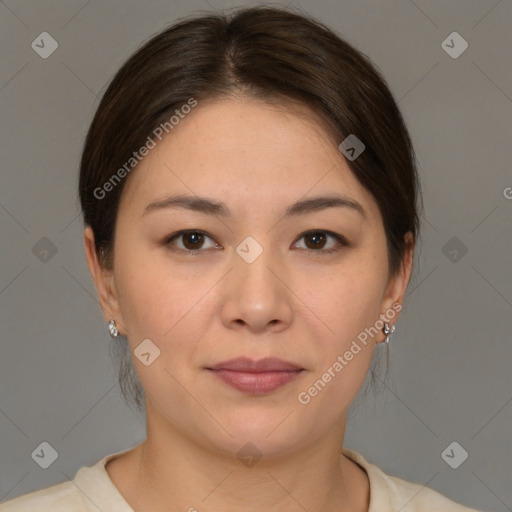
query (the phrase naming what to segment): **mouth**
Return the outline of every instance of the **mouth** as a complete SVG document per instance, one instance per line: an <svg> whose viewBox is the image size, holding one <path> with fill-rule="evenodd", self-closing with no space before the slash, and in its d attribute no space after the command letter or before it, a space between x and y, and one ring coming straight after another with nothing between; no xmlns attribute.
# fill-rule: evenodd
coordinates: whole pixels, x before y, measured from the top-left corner
<svg viewBox="0 0 512 512"><path fill-rule="evenodd" d="M303 370L265 372L248 372L228 370L215 370L207 369L211 372L225 383L234 388L245 393L257 395L268 393L274 391L288 383L297 377Z"/></svg>
<svg viewBox="0 0 512 512"><path fill-rule="evenodd" d="M252 360L248 358L236 358L213 366L206 369L226 384L244 393L255 395L259 395L272 392L282 387L296 378L306 370L293 363L275 358L267 358L257 361Z"/></svg>

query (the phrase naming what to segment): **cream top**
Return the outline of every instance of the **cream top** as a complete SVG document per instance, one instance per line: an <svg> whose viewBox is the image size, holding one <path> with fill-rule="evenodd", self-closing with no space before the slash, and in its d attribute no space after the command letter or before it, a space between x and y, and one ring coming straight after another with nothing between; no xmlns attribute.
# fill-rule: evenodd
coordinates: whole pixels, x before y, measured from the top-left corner
<svg viewBox="0 0 512 512"><path fill-rule="evenodd" d="M92 466L85 466L79 469L73 480L25 494L0 505L0 512L134 512L110 479L105 467L107 461L129 450L124 450L107 455ZM359 465L367 472L370 485L370 503L368 512L479 512L474 509L468 508L451 500L432 489L385 474L381 469L370 463L361 455L355 451L344 448L343 453Z"/></svg>

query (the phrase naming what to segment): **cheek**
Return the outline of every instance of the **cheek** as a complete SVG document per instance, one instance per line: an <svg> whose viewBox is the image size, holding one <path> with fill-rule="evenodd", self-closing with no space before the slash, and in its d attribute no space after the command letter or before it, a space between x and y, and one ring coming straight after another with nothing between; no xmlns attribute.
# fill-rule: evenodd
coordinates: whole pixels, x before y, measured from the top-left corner
<svg viewBox="0 0 512 512"><path fill-rule="evenodd" d="M310 376L305 382L297 401L304 406L304 413L309 417L322 418L317 421L326 427L334 421L341 411L345 411L358 393L369 370L374 349L373 338L364 330L374 325L380 314L380 294L373 275L369 271L364 274L349 271L340 271L323 286L316 286L317 292L311 296L308 303L322 321L310 315L310 332L314 342L316 360Z"/></svg>
<svg viewBox="0 0 512 512"><path fill-rule="evenodd" d="M116 271L116 280L118 289L120 305L127 331L134 337L140 337L159 338L163 327L158 319L163 319L167 301L174 299L178 303L179 291L174 294L161 295L166 286L158 278L158 272L155 266L148 265L131 258L121 258L118 263ZM169 318L170 323L173 318ZM171 328L170 324L167 329Z"/></svg>
<svg viewBox="0 0 512 512"><path fill-rule="evenodd" d="M328 269L324 275L309 276L301 278L300 296L306 297L305 303L316 314L317 322L322 329L321 339L325 340L327 346L331 346L335 349L340 350L366 328L374 324L380 313L383 279L379 266L365 258L354 258L352 262L334 269Z"/></svg>
<svg viewBox="0 0 512 512"><path fill-rule="evenodd" d="M130 335L130 344L134 347L144 339L149 338L160 348L167 361L176 362L187 354L191 354L196 344L190 341L202 339L211 306L209 292L217 281L198 271L193 275L185 273L168 262L164 256L133 251L129 257L120 258L116 270L116 280L118 284L119 299L125 325ZM168 357L164 352L172 350L172 358Z"/></svg>

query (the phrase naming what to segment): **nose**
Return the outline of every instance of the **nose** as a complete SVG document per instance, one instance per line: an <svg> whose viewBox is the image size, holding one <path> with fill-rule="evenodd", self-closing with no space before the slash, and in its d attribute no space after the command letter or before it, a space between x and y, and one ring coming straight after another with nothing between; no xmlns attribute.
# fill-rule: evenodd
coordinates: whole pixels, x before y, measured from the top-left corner
<svg viewBox="0 0 512 512"><path fill-rule="evenodd" d="M233 268L225 278L221 314L223 324L229 329L248 330L252 333L277 332L284 330L291 324L293 316L293 295L289 276L283 262L279 260L270 248L263 247L263 251L253 262L248 262L235 251L233 255Z"/></svg>

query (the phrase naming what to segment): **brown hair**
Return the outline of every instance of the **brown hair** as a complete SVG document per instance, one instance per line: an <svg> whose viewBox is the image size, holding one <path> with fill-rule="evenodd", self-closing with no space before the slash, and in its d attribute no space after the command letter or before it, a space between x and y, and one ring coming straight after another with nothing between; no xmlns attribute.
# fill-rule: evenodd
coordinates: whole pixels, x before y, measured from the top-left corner
<svg viewBox="0 0 512 512"><path fill-rule="evenodd" d="M111 268L116 218L120 198L129 170L108 189L108 194L97 193L124 166L133 158L134 151L144 146L157 127L168 122L172 114L192 100L199 102L239 94L276 102L298 102L312 109L323 122L336 146L352 133L365 144L365 149L355 160L347 162L356 178L375 198L382 216L387 242L390 276L399 271L405 252L404 233L411 232L415 241L419 235L418 202L421 198L413 147L402 116L384 79L368 58L324 25L307 15L271 7L240 8L229 14L208 14L181 20L150 39L124 63L112 80L99 105L86 138L80 165L79 191L85 224L92 227L98 252L106 268ZM137 381L130 382L131 358L125 358L119 375L124 396L130 394L139 407L143 391Z"/></svg>

